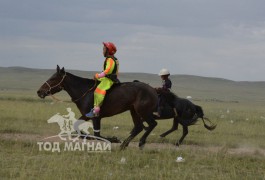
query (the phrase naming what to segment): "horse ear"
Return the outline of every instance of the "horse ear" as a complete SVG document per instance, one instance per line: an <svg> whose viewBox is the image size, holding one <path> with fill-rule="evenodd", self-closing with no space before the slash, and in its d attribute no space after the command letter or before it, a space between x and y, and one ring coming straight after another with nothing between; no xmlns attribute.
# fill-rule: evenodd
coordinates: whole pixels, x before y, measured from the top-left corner
<svg viewBox="0 0 265 180"><path fill-rule="evenodd" d="M61 70L62 73L66 73L65 72L64 66Z"/></svg>
<svg viewBox="0 0 265 180"><path fill-rule="evenodd" d="M60 71L60 68L58 64L57 66L57 73L61 72Z"/></svg>

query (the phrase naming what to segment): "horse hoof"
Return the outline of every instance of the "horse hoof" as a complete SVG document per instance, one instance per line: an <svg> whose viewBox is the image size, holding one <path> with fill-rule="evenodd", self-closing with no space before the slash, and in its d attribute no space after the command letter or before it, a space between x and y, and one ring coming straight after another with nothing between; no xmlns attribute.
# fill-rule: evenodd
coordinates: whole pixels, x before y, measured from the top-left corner
<svg viewBox="0 0 265 180"><path fill-rule="evenodd" d="M144 149L145 144L141 145L139 145L139 149L142 150Z"/></svg>
<svg viewBox="0 0 265 180"><path fill-rule="evenodd" d="M106 138L109 142L114 143L121 143L121 141L115 136L111 137L106 137L105 140Z"/></svg>
<svg viewBox="0 0 265 180"><path fill-rule="evenodd" d="M165 136L164 135L160 135L160 138L164 138Z"/></svg>
<svg viewBox="0 0 265 180"><path fill-rule="evenodd" d="M121 143L120 150L120 151L125 150L125 149L127 146L128 145L122 144Z"/></svg>
<svg viewBox="0 0 265 180"><path fill-rule="evenodd" d="M121 143L121 141L116 137L114 136L106 139L108 140L112 143Z"/></svg>
<svg viewBox="0 0 265 180"><path fill-rule="evenodd" d="M140 150L144 150L143 149L145 145L145 142L141 141L140 140L139 145Z"/></svg>

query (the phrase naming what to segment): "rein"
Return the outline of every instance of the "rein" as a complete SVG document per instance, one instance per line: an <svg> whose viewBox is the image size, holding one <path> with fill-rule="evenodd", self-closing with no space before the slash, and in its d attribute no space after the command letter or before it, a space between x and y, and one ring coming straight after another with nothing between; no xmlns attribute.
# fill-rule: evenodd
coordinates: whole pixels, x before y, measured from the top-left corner
<svg viewBox="0 0 265 180"><path fill-rule="evenodd" d="M76 102L83 98L85 96L96 87L97 83L97 81L95 81L94 85L89 89L80 97L74 100L71 101Z"/></svg>
<svg viewBox="0 0 265 180"><path fill-rule="evenodd" d="M66 72L63 77L59 83L53 86L51 86L46 80L45 84L49 87L49 90L45 93L47 94L53 98L55 100L60 102L64 102L63 101L57 98L52 94L51 95L51 91L52 89L57 87L60 86L59 88L62 89L64 89L61 85L64 80L66 76ZM89 89L80 97L74 100L72 99L73 102L76 102L83 98L85 96L96 87L97 83L97 81L95 81L94 85Z"/></svg>

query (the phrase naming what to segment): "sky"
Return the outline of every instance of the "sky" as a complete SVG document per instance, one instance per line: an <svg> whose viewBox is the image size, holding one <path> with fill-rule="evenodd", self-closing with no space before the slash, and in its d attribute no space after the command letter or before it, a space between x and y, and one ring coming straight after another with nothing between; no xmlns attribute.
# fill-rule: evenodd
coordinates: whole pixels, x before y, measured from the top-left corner
<svg viewBox="0 0 265 180"><path fill-rule="evenodd" d="M20 66L32 68L55 69L57 64L68 69L92 71L101 71L104 60L102 53L102 41L109 41L115 43L118 49L116 56L120 62L120 72L142 72L156 74L163 68L167 68L172 74L182 74L221 78L239 81L265 81L265 0L259 0L124 0L0 0L0 67Z"/></svg>

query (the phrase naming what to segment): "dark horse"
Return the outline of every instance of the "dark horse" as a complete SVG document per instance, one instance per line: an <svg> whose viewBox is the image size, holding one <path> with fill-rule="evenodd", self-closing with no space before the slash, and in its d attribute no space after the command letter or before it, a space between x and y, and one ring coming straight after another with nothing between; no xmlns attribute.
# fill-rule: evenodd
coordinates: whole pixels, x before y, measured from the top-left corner
<svg viewBox="0 0 265 180"><path fill-rule="evenodd" d="M94 128L94 135L101 138L100 134L101 118L108 117L130 110L131 115L133 120L134 126L128 138L121 144L120 148L125 149L129 144L132 139L140 133L143 129L143 121L147 122L149 126L144 134L141 138L139 143L139 147L142 148L144 145L147 137L157 124L153 117L152 112L155 110L158 99L156 91L151 87L145 83L137 82L129 82L125 83L121 83L113 86L108 92L106 96L103 104L101 108L100 116L92 119ZM82 78L69 73L57 66L57 72L50 77L40 88L37 93L40 98L44 98L47 96L52 95L63 90L64 90L69 94L73 101L77 106L82 115L79 119L88 120L85 114L88 113L93 106L94 98L93 94L98 82L94 80L90 79ZM112 142L117 142L117 138L105 138Z"/></svg>
<svg viewBox="0 0 265 180"><path fill-rule="evenodd" d="M204 115L203 111L201 107L192 103L192 102L188 100L183 98L179 98L178 96L171 92L160 91L159 93L161 97L160 96L161 99L162 113L160 117L154 117L158 120L173 118L173 123L172 128L160 135L160 137L164 137L176 130L178 129L178 124L181 124L183 128L183 132L182 136L176 143L177 147L181 144L185 137L188 133L188 126L193 125L201 118L203 120L204 126L206 129L210 130L214 130L216 127L216 125L213 125L211 121L207 118L204 117ZM209 121L211 124L210 126L205 123L205 120Z"/></svg>

